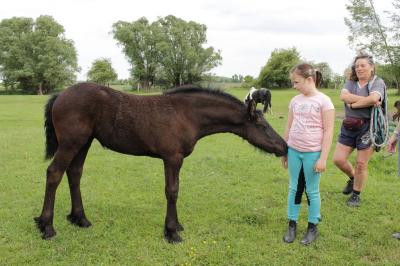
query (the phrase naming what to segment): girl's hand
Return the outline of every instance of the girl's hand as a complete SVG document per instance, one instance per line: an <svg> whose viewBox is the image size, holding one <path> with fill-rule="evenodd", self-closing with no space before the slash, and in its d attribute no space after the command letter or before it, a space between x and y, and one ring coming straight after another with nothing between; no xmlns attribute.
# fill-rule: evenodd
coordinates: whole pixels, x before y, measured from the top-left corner
<svg viewBox="0 0 400 266"><path fill-rule="evenodd" d="M387 144L387 151L390 153L395 153L396 149L397 140L396 135L393 135L389 140Z"/></svg>
<svg viewBox="0 0 400 266"><path fill-rule="evenodd" d="M324 172L326 169L326 160L319 159L316 163L314 168L315 172L320 173Z"/></svg>
<svg viewBox="0 0 400 266"><path fill-rule="evenodd" d="M288 165L287 156L282 156L281 159L282 164L285 169L289 168L288 167Z"/></svg>

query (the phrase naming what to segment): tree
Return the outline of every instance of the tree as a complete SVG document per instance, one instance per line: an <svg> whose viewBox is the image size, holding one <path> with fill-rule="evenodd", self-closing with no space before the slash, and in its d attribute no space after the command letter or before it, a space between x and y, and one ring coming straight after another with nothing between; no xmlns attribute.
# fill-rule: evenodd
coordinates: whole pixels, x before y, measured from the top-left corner
<svg viewBox="0 0 400 266"><path fill-rule="evenodd" d="M398 71L400 63L400 47L399 38L400 18L399 14L400 8L400 4L399 0L395 0L393 5L397 12L390 12L393 25L392 27L382 25L380 18L376 11L372 0L349 0L349 4L346 7L350 14L350 18L345 18L345 23L348 27L350 31L349 40L350 45L359 50L365 50L384 62L390 65L391 72L394 78L398 92L400 94L400 89L399 85L400 79L400 72Z"/></svg>
<svg viewBox="0 0 400 266"><path fill-rule="evenodd" d="M77 57L73 42L65 38L63 26L59 24L50 16L40 16L34 22L32 18L14 17L10 19L5 19L0 22L0 72L5 86L13 88L17 87L28 92L34 92L38 94L46 93L57 87L61 87L76 80L75 72L79 70L77 63Z"/></svg>
<svg viewBox="0 0 400 266"><path fill-rule="evenodd" d="M232 79L232 82L237 83L242 83L244 78L243 75L239 74L234 74L231 79Z"/></svg>
<svg viewBox="0 0 400 266"><path fill-rule="evenodd" d="M394 33L394 39L398 41L400 41L400 0L393 0L393 3L394 11L389 11L388 13L391 15L390 18L393 24L391 29ZM397 49L399 49L398 46Z"/></svg>
<svg viewBox="0 0 400 266"><path fill-rule="evenodd" d="M160 18L151 24L145 17L131 23L120 21L113 25L113 31L114 37L123 47L124 52L132 65L131 73L133 77L139 81L143 87L149 87L157 81L162 81L170 85L178 85L200 81L203 75L220 63L221 59L220 52L215 52L213 47L202 48L206 41L206 26L192 21L188 22L170 15L164 18Z"/></svg>
<svg viewBox="0 0 400 266"><path fill-rule="evenodd" d="M238 83L239 81L239 76L236 74L235 73L232 77L232 82Z"/></svg>
<svg viewBox="0 0 400 266"><path fill-rule="evenodd" d="M262 69L259 75L258 80L258 84L262 87L269 88L273 87L282 88L292 86L289 77L289 73L292 67L299 63L300 59L299 52L294 48L289 49L275 49L272 53L266 64Z"/></svg>
<svg viewBox="0 0 400 266"><path fill-rule="evenodd" d="M256 86L256 84L257 80L255 79L250 75L246 75L245 77L244 75L242 87L246 87L247 88L251 87Z"/></svg>
<svg viewBox="0 0 400 266"><path fill-rule="evenodd" d="M385 82L385 84L389 87L396 87L396 79L395 81L392 71L393 73L393 66L392 66L389 64L377 64L376 68L376 72L378 76L382 78ZM400 72L400 65L397 65L397 69L396 71Z"/></svg>
<svg viewBox="0 0 400 266"><path fill-rule="evenodd" d="M97 83L105 85L107 83L109 83L117 79L117 74L113 68L110 59L106 59L102 58L104 59L98 59L93 62L91 68L88 72L88 79Z"/></svg>
<svg viewBox="0 0 400 266"><path fill-rule="evenodd" d="M171 15L158 19L157 23L161 29L162 35L161 43L156 44L162 56L160 62L164 77L168 81L170 85L178 86L184 84L193 83L201 80L202 76L212 69L220 64L222 59L220 55L220 51L214 51L214 47L202 48L206 41L206 26L192 21L188 22Z"/></svg>
<svg viewBox="0 0 400 266"><path fill-rule="evenodd" d="M156 44L161 41L161 36L160 27L155 23L150 24L146 18L143 17L131 23L122 21L113 24L113 33L114 37L123 48L123 50L129 61L132 66L131 75L134 80L138 81L141 87L146 89L151 88L155 81L157 69L159 65L161 55L159 50L157 50Z"/></svg>
<svg viewBox="0 0 400 266"><path fill-rule="evenodd" d="M328 87L329 87L334 89L343 88L344 82L345 80L344 75L341 75L334 73L328 85Z"/></svg>

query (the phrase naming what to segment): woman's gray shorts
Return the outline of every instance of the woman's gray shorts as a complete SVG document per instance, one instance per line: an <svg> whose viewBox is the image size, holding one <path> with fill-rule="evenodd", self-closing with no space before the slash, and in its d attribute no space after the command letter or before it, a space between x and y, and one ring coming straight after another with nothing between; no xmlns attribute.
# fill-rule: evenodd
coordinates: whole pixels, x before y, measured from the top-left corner
<svg viewBox="0 0 400 266"><path fill-rule="evenodd" d="M369 131L369 126L370 124L368 120L364 123L364 124L360 130L352 131L345 128L342 123L340 134L339 133L338 142L344 145L352 147L357 149L358 150L362 150L370 147L371 145L371 141Z"/></svg>

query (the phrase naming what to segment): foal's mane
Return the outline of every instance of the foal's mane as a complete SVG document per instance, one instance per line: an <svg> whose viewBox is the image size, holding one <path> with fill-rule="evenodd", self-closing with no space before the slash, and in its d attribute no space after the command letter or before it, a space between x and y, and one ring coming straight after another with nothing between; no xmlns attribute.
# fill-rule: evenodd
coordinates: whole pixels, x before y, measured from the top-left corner
<svg viewBox="0 0 400 266"><path fill-rule="evenodd" d="M184 86L183 86L171 89L168 90L163 93L164 95L177 94L200 94L209 95L217 97L223 98L236 104L242 106L240 107L244 107L244 103L235 97L229 94L217 89L207 89L199 87L188 85Z"/></svg>

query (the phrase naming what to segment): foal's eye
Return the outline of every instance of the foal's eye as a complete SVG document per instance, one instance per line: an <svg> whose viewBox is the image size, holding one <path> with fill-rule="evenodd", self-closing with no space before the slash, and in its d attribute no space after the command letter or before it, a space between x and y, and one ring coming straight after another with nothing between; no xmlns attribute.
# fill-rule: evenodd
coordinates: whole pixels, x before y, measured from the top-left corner
<svg viewBox="0 0 400 266"><path fill-rule="evenodd" d="M264 120L260 118L257 118L256 122L256 126L259 127L264 128L268 128L268 124L264 122Z"/></svg>

